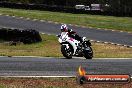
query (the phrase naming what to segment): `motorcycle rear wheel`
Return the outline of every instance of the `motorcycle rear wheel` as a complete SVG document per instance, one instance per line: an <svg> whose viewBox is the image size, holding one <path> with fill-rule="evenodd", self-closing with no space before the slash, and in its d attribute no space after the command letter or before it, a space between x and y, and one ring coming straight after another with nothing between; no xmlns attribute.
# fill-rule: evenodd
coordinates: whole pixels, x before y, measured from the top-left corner
<svg viewBox="0 0 132 88"><path fill-rule="evenodd" d="M93 51L91 47L89 45L89 50L85 50L83 51L84 55L85 58L88 59L92 59L93 57Z"/></svg>

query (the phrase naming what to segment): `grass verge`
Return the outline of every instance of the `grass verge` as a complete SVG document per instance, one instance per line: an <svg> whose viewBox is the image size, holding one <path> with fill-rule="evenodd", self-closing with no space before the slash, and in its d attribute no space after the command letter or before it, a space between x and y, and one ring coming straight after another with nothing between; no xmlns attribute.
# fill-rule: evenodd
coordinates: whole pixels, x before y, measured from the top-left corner
<svg viewBox="0 0 132 88"><path fill-rule="evenodd" d="M0 44L0 56L35 56L52 57L62 57L62 55L60 49L60 45L57 39L59 39L55 36L53 35L49 35L43 34L45 35L41 35L42 39L42 42L37 43L33 44L25 44L27 45L20 43L18 43L15 47L14 45L10 45L10 43L9 42L5 42L1 41ZM94 53L94 57L97 58L131 58L132 56L132 48L129 48L121 46L112 45L108 44L96 43L92 42L92 46Z"/></svg>
<svg viewBox="0 0 132 88"><path fill-rule="evenodd" d="M50 35L51 36L44 34L46 35L41 35L42 39L42 42L32 44L28 44L18 43L15 47L14 45L10 45L10 43L8 42L4 42L0 43L0 55L3 56L37 56L52 57L57 57L61 56L61 52L60 54L59 50L60 52L59 47L59 42L58 44L56 36Z"/></svg>
<svg viewBox="0 0 132 88"><path fill-rule="evenodd" d="M0 78L0 86L1 84L0 88L131 88L132 83L124 84L118 84L120 83L116 84L112 83L112 84L107 83L99 84L91 83L82 85L78 85L76 82L76 79L74 78Z"/></svg>
<svg viewBox="0 0 132 88"><path fill-rule="evenodd" d="M0 13L3 14L7 14L13 16L15 15L16 16L28 17L32 19L36 19L49 21L53 21L61 23L74 24L82 26L98 28L107 29L117 30L124 31L132 32L132 18L130 17L121 17L107 16L97 15L81 14L64 13L58 12L43 11L33 10L29 10L17 9L1 8L0 9Z"/></svg>

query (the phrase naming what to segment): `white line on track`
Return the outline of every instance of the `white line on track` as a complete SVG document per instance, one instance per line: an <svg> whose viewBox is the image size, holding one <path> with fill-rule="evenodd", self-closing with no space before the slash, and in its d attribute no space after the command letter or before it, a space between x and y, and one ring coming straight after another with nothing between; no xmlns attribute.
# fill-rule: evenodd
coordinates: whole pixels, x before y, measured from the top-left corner
<svg viewBox="0 0 132 88"><path fill-rule="evenodd" d="M55 24L60 24L57 22L55 22Z"/></svg>
<svg viewBox="0 0 132 88"><path fill-rule="evenodd" d="M90 27L88 28L92 28L94 27Z"/></svg>
<svg viewBox="0 0 132 88"><path fill-rule="evenodd" d="M33 19L33 21L37 21L39 19Z"/></svg>
<svg viewBox="0 0 132 88"><path fill-rule="evenodd" d="M25 17L18 17L22 19Z"/></svg>
<svg viewBox="0 0 132 88"><path fill-rule="evenodd" d="M25 18L28 20L30 20L30 18Z"/></svg>
<svg viewBox="0 0 132 88"><path fill-rule="evenodd" d="M131 48L132 48L132 46L128 46Z"/></svg>
<svg viewBox="0 0 132 88"><path fill-rule="evenodd" d="M5 15L8 16L10 15Z"/></svg>
<svg viewBox="0 0 132 88"><path fill-rule="evenodd" d="M40 20L41 22L45 22L45 20Z"/></svg>
<svg viewBox="0 0 132 88"><path fill-rule="evenodd" d="M102 28L98 28L96 29L100 29Z"/></svg>
<svg viewBox="0 0 132 88"><path fill-rule="evenodd" d="M48 23L55 23L52 21L48 21Z"/></svg>

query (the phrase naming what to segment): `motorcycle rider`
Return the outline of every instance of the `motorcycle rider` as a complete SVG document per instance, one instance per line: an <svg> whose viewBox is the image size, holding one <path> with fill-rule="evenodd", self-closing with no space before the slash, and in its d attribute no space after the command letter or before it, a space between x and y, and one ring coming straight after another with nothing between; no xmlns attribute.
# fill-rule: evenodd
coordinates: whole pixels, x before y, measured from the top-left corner
<svg viewBox="0 0 132 88"><path fill-rule="evenodd" d="M73 30L68 28L66 24L62 24L60 30L61 28L61 32L68 32L69 37L71 37L81 42L82 44L83 41L81 37L74 31Z"/></svg>

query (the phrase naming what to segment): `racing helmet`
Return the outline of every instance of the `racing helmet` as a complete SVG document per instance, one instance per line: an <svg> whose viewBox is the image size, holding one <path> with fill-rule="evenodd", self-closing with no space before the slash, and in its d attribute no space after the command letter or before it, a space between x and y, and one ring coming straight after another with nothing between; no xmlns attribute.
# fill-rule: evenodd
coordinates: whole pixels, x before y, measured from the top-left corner
<svg viewBox="0 0 132 88"><path fill-rule="evenodd" d="M68 30L68 28L66 24L62 24L60 29L61 29L62 32L64 32Z"/></svg>

